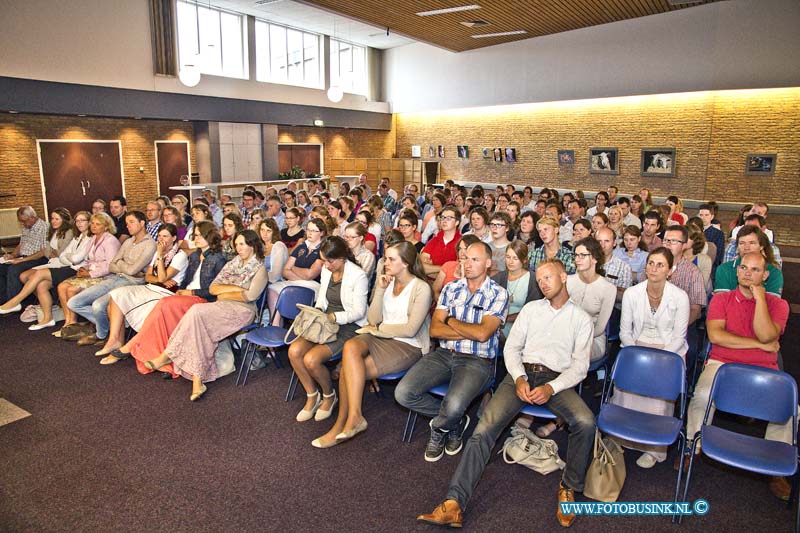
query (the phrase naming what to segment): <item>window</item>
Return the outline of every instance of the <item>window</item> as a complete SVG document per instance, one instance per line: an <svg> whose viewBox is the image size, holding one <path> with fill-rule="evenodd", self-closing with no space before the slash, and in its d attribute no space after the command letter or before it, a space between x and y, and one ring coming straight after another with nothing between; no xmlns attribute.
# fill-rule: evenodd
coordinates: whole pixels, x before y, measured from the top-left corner
<svg viewBox="0 0 800 533"><path fill-rule="evenodd" d="M331 86L340 86L344 92L366 95L368 87L367 72L366 48L346 42L330 39L330 58Z"/></svg>
<svg viewBox="0 0 800 533"><path fill-rule="evenodd" d="M211 7L179 0L177 6L178 43L180 65L193 64L198 53L198 27L200 31L199 48L200 60L198 65L202 74L207 74L246 79L248 75L247 70L246 33L244 17L238 14L231 13Z"/></svg>
<svg viewBox="0 0 800 533"><path fill-rule="evenodd" d="M256 21L256 80L261 81L288 84L316 88L322 88L322 78L320 56L320 35L310 33L263 21Z"/></svg>

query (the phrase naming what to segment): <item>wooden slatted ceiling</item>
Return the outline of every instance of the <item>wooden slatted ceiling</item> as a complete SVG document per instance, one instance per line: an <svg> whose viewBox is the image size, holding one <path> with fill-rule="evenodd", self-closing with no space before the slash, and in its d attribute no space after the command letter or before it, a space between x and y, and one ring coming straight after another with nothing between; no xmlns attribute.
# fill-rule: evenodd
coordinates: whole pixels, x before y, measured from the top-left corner
<svg viewBox="0 0 800 533"><path fill-rule="evenodd" d="M300 0L306 3L390 30L414 39L457 52L613 22L688 8L721 0L700 0L693 4L674 6L667 0L388 0ZM474 4L481 5L480 9L424 17L416 16L417 12L434 10ZM504 32L524 29L526 34L475 39L471 35ZM491 24L483 27L469 28L460 23L473 20L483 20Z"/></svg>

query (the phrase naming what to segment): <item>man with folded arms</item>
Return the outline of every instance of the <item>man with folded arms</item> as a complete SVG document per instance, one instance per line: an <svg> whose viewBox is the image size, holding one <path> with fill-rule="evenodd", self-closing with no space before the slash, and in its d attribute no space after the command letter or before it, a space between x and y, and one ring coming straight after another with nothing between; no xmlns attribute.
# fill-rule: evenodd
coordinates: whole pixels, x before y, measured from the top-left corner
<svg viewBox="0 0 800 533"><path fill-rule="evenodd" d="M431 435L425 451L425 461L437 462L444 454L455 455L461 451L463 434L471 419L464 413L475 397L484 389L494 376L493 360L499 353L499 333L507 315L508 292L486 275L491 266L492 251L486 243L479 242L467 247L467 257L464 266L464 277L447 284L442 291L431 321L430 336L440 339L439 346L412 366L396 388L394 397L403 406L430 418ZM442 401L428 392L431 388L449 381L448 392Z"/></svg>
<svg viewBox="0 0 800 533"><path fill-rule="evenodd" d="M131 237L124 242L109 265L110 275L102 282L86 289L71 298L67 304L71 310L92 322L96 327L95 333L85 335L78 340L79 345L103 344L109 332L109 319L107 309L109 303L111 290L120 287L139 284L144 284L144 272L149 266L156 251L156 243L146 231L146 216L140 211L131 211L125 218L127 229Z"/></svg>
<svg viewBox="0 0 800 533"><path fill-rule="evenodd" d="M764 284L770 275L765 257L756 251L744 254L736 268L738 285L734 290L716 294L710 302L707 315L707 333L712 346L708 361L698 380L687 414L687 437L691 439L698 433L708 404L711 388L717 371L724 363L739 363L778 369L777 357L779 348L779 339L785 330L789 312L789 305L785 300L767 292ZM792 444L793 431L791 418L784 424L768 423L765 435L766 439ZM776 497L787 500L791 489L785 478L775 478L770 481L770 489ZM714 415L714 405L711 406L710 417ZM676 469L679 464L676 458Z"/></svg>
<svg viewBox="0 0 800 533"><path fill-rule="evenodd" d="M569 431L566 465L558 492L558 502L574 502L574 491L583 491L586 472L591 458L595 432L595 420L592 413L574 389L587 375L594 329L589 315L569 299L566 286L567 276L563 265L558 259L546 259L538 264L534 274L545 298L527 303L522 309L513 325L505 345L504 354L508 374L486 407L477 427L467 442L463 456L451 480L446 500L431 513L418 516L419 521L437 525L462 527L462 513L476 486L490 457L496 441L505 428L526 404L542 405L567 423ZM561 526L569 527L575 519L575 514L563 515L559 506L556 516Z"/></svg>

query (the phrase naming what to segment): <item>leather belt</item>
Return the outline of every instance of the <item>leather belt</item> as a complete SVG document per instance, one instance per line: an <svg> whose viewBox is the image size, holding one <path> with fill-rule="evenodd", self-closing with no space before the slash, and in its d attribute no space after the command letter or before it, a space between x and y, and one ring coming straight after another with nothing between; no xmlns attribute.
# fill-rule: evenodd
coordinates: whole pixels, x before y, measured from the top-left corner
<svg viewBox="0 0 800 533"><path fill-rule="evenodd" d="M528 363L523 363L524 368L528 371L533 372L541 372L558 373L545 366L540 364Z"/></svg>

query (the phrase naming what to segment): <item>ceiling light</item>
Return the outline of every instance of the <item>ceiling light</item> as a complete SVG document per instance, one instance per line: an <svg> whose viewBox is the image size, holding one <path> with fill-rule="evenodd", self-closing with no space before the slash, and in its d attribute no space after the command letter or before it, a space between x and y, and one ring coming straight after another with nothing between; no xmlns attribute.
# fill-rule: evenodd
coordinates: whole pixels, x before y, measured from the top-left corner
<svg viewBox="0 0 800 533"><path fill-rule="evenodd" d="M448 8L428 11L417 12L416 15L421 16L430 16L451 13L478 9L482 8L478 5L467 5L469 6L464 6Z"/></svg>
<svg viewBox="0 0 800 533"><path fill-rule="evenodd" d="M463 21L459 23L463 25L471 28L478 27L484 27L490 25L490 23L484 20L475 20L471 21Z"/></svg>
<svg viewBox="0 0 800 533"><path fill-rule="evenodd" d="M485 38L498 37L516 35L524 34L528 33L524 30L517 30L513 31L485 34L473 35L471 37L476 39Z"/></svg>
<svg viewBox="0 0 800 533"><path fill-rule="evenodd" d="M337 86L331 86L327 92L327 96L330 101L334 103L340 102L343 98L344 93L341 87Z"/></svg>
<svg viewBox="0 0 800 533"><path fill-rule="evenodd" d="M313 122L314 126L320 127L324 126L324 121L320 119L315 119Z"/></svg>
<svg viewBox="0 0 800 533"><path fill-rule="evenodd" d="M9 114L18 114L19 112L15 110L8 110Z"/></svg>

